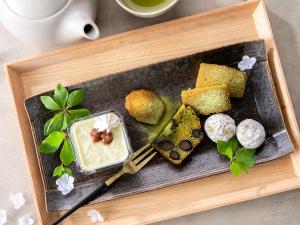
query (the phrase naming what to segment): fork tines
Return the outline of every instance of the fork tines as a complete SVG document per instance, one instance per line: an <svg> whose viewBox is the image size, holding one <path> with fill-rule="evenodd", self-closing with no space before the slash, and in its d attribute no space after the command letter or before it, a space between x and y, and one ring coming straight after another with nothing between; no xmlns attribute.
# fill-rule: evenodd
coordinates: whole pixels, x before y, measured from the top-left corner
<svg viewBox="0 0 300 225"><path fill-rule="evenodd" d="M147 144L135 152L134 152L130 158L130 162L131 161L137 166L141 168L149 162L156 154L156 152L153 152L154 148L152 147L150 143Z"/></svg>

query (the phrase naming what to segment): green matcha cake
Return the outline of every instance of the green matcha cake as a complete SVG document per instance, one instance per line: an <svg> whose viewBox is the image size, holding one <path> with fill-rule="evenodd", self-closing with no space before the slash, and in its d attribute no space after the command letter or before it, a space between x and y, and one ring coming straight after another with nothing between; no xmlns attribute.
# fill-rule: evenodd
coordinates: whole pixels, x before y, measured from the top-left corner
<svg viewBox="0 0 300 225"><path fill-rule="evenodd" d="M182 163L185 158L192 152L203 139L203 132L201 131L201 127L200 120L192 108L188 106L182 105L177 112L173 118L160 134L154 142L153 147L159 152L167 159L173 163L178 165Z"/></svg>
<svg viewBox="0 0 300 225"><path fill-rule="evenodd" d="M228 86L229 92L230 97L238 98L242 98L244 94L246 86L247 79L247 75L246 73L236 69L222 65L220 65L201 63L197 79L196 86L198 88L206 87L225 84Z"/></svg>
<svg viewBox="0 0 300 225"><path fill-rule="evenodd" d="M230 110L231 109L231 105L227 85L222 85L207 87L184 90L182 91L181 96L183 104L185 104L191 106L198 114L207 115L214 113L218 113Z"/></svg>

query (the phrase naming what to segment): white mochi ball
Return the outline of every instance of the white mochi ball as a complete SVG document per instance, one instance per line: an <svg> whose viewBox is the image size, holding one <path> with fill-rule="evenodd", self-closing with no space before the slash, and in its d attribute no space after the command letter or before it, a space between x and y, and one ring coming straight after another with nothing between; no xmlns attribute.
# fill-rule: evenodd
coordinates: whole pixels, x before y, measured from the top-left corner
<svg viewBox="0 0 300 225"><path fill-rule="evenodd" d="M226 142L232 138L235 135L236 131L235 121L229 116L225 114L221 113L216 114L212 115L206 120L204 127L205 131L207 135L213 142L217 143L218 140L224 141Z"/></svg>
<svg viewBox="0 0 300 225"><path fill-rule="evenodd" d="M236 131L237 138L241 145L247 148L251 149L255 149L261 146L265 140L266 136L266 133L264 127L258 122L252 119L246 119L241 122L237 127L237 133Z"/></svg>

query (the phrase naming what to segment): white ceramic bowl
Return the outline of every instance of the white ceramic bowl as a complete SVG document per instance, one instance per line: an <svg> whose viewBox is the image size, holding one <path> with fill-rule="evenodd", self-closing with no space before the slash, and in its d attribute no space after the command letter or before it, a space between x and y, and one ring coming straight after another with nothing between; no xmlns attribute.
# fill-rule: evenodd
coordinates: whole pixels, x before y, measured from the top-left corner
<svg viewBox="0 0 300 225"><path fill-rule="evenodd" d="M133 15L140 17L149 18L155 17L159 16L163 14L169 10L174 6L176 5L176 3L180 0L174 0L172 1L163 8L157 10L152 12L141 12L134 10L128 6L122 1L124 0L116 0L116 1L118 4L120 6L125 10Z"/></svg>

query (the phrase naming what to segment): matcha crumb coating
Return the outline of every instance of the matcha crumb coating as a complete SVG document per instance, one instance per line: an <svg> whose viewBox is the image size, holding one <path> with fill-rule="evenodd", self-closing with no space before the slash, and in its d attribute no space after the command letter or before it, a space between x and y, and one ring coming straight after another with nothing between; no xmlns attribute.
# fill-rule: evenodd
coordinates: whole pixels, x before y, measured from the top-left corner
<svg viewBox="0 0 300 225"><path fill-rule="evenodd" d="M246 86L247 78L247 73L233 68L222 65L211 64L201 63L196 83L196 87L199 88L218 85L225 84L228 86L230 97L238 98L242 98L244 94Z"/></svg>
<svg viewBox="0 0 300 225"><path fill-rule="evenodd" d="M125 103L125 107L130 115L138 121L141 122L154 125L158 123L160 120L165 110L165 106L163 102L158 95L153 92L149 90L143 89L138 89L140 90L135 90L126 96Z"/></svg>

